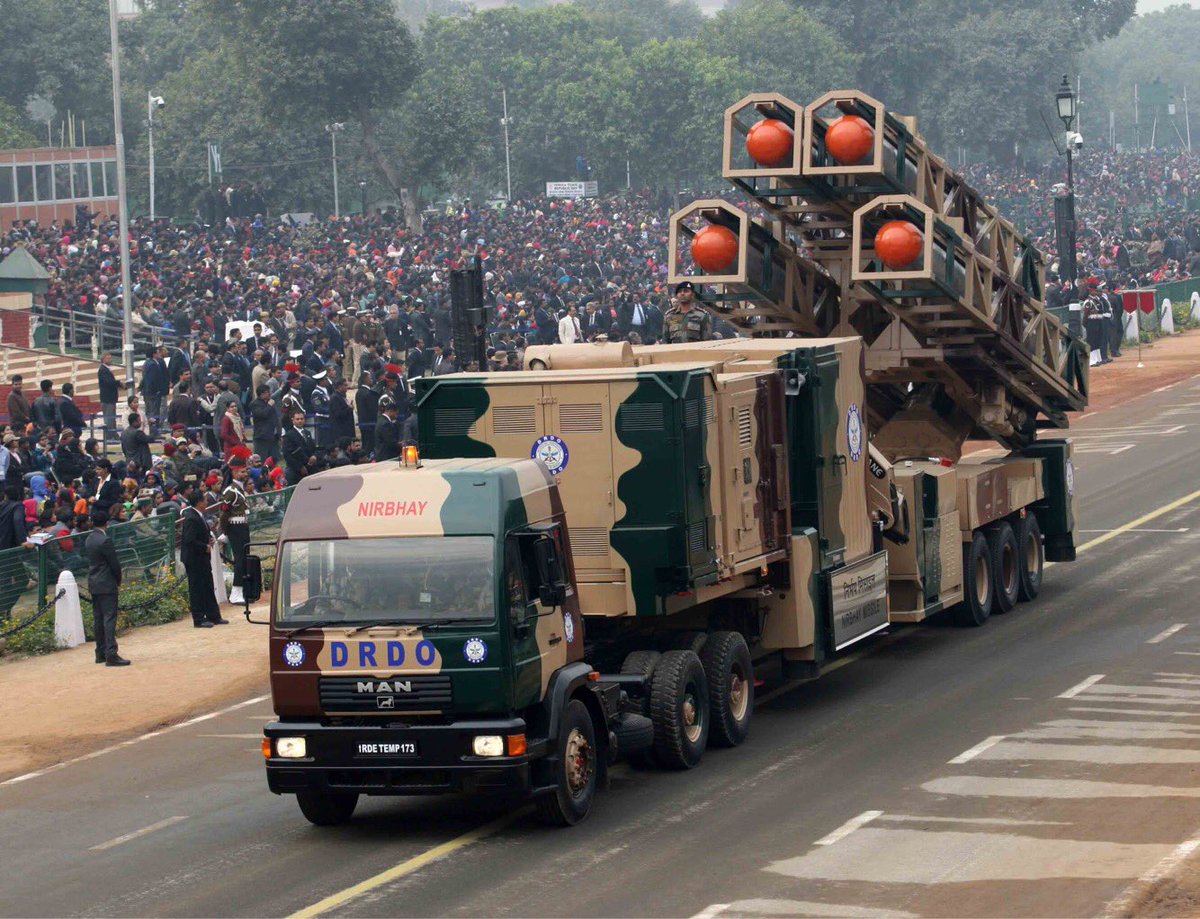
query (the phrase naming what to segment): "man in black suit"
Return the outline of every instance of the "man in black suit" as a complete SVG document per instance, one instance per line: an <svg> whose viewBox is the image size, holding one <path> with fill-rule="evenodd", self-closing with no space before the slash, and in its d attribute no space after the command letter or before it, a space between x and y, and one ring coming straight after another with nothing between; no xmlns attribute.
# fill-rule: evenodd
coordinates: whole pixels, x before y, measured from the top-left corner
<svg viewBox="0 0 1200 919"><path fill-rule="evenodd" d="M153 432L162 421L164 416L164 401L169 393L170 383L166 362L164 358L165 349L160 346L153 349L143 364L142 373L141 391L144 399L149 430Z"/></svg>
<svg viewBox="0 0 1200 919"><path fill-rule="evenodd" d="M151 461L150 444L154 443L154 439L141 430L141 417L136 413L130 413L127 420L128 424L126 430L122 432L120 440L123 453L127 462L132 461L136 462L143 471L150 468Z"/></svg>
<svg viewBox="0 0 1200 919"><path fill-rule="evenodd" d="M41 395L34 401L31 408L33 423L40 432L52 427L61 432L61 417L59 411L59 403L53 393L53 381L46 379L40 382Z"/></svg>
<svg viewBox="0 0 1200 919"><path fill-rule="evenodd" d="M94 634L96 643L95 661L111 667L126 666L131 662L119 656L115 632L118 609L118 592L122 577L122 572L115 548L106 531L109 518L108 513L102 510L94 510L91 515L93 528L85 543L85 553L89 565L88 586L92 598Z"/></svg>
<svg viewBox="0 0 1200 919"><path fill-rule="evenodd" d="M374 444L375 429L378 414L379 392L371 384L371 376L370 372L365 372L360 376L355 398L355 404L357 411L359 428L362 442L368 446Z"/></svg>
<svg viewBox="0 0 1200 919"><path fill-rule="evenodd" d="M292 424L285 433L283 439L283 452L290 486L297 484L303 477L314 470L315 463L316 447L311 435L304 430L305 416L301 410L292 414Z"/></svg>
<svg viewBox="0 0 1200 919"><path fill-rule="evenodd" d="M172 387L177 384L183 372L191 369L192 364L191 359L187 352L182 346L182 339L180 344L171 349L170 357L167 366L169 381Z"/></svg>
<svg viewBox="0 0 1200 919"><path fill-rule="evenodd" d="M355 422L353 409L347 399L348 383L347 379L340 379L337 383L329 404L329 423L332 443L337 443L344 438L353 439L355 435Z"/></svg>
<svg viewBox="0 0 1200 919"><path fill-rule="evenodd" d="M181 515L181 560L185 568L188 585L189 603L195 628L210 628L216 624L227 624L228 620L222 618L215 594L210 554L212 536L204 516L208 506L205 491L198 489L191 494L188 506Z"/></svg>
<svg viewBox="0 0 1200 919"><path fill-rule="evenodd" d="M397 421L398 407L395 401L391 399L385 401L381 399L380 405L381 415L377 423L375 446L375 458L376 462L391 460L400 457L400 429Z"/></svg>
<svg viewBox="0 0 1200 919"><path fill-rule="evenodd" d="M274 401L270 396L270 387L266 384L260 384L256 393L256 397L250 404L249 412L253 427L252 443L254 453L259 455L264 461L269 457L279 461L279 415Z"/></svg>
<svg viewBox="0 0 1200 919"><path fill-rule="evenodd" d="M101 365L98 372L99 396L104 420L105 440L114 439L118 436L117 432L116 413L120 390L124 384L118 381L111 368L112 362L112 356L110 352L105 352L101 357Z"/></svg>
<svg viewBox="0 0 1200 919"><path fill-rule="evenodd" d="M63 429L74 431L77 438L81 436L84 425L84 419L80 410L73 400L74 388L72 383L68 382L61 387L62 396L59 403L59 415L62 421Z"/></svg>
<svg viewBox="0 0 1200 919"><path fill-rule="evenodd" d="M121 481L112 475L112 462L106 458L102 458L96 462L96 475L94 508L108 512L112 505L121 501L123 497L123 487Z"/></svg>

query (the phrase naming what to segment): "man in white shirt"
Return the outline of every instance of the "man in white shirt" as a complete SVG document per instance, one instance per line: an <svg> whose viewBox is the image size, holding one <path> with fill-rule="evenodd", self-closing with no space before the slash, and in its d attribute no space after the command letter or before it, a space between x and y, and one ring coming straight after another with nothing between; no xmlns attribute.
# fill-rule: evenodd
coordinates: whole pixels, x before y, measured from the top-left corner
<svg viewBox="0 0 1200 919"><path fill-rule="evenodd" d="M582 340L582 333L580 323L576 313L576 308L573 304L568 307L567 314L559 321L558 328L559 342L565 344L572 344Z"/></svg>

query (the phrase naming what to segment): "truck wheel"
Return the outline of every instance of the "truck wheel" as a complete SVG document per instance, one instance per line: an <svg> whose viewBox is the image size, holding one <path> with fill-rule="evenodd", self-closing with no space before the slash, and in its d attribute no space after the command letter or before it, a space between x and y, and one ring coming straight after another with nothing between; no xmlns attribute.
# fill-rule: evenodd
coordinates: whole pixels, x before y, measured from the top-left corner
<svg viewBox="0 0 1200 919"><path fill-rule="evenodd" d="M663 654L651 678L650 715L654 729L654 756L661 767L669 769L689 769L698 765L706 745L709 729L709 694L703 666L695 653L689 650L675 650Z"/></svg>
<svg viewBox="0 0 1200 919"><path fill-rule="evenodd" d="M595 795L597 782L598 754L593 723L586 706L579 699L571 699L563 711L557 742L556 789L536 799L537 815L543 823L553 826L574 826L588 815Z"/></svg>
<svg viewBox="0 0 1200 919"><path fill-rule="evenodd" d="M611 727L617 741L617 754L638 762L639 766L646 762L643 755L652 748L654 737L653 723L648 717L630 712L624 712L615 719Z"/></svg>
<svg viewBox="0 0 1200 919"><path fill-rule="evenodd" d="M963 574L964 599L955 609L955 621L962 626L977 627L983 625L991 614L995 592L987 537L977 529L964 551Z"/></svg>
<svg viewBox="0 0 1200 919"><path fill-rule="evenodd" d="M1007 613L1015 607L1018 597L1020 578L1020 557L1016 536L1009 521L1000 521L987 528L986 533L992 569L992 579L994 586L993 613Z"/></svg>
<svg viewBox="0 0 1200 919"><path fill-rule="evenodd" d="M660 652L653 650L639 650L630 653L624 660L620 669L621 675L640 675L648 678L652 676L661 656ZM649 684L647 684L647 692L638 699L639 709L643 715L649 715Z"/></svg>
<svg viewBox="0 0 1200 919"><path fill-rule="evenodd" d="M318 826L333 826L342 824L350 819L356 807L359 795L353 792L321 791L310 789L297 792L297 802L305 818L311 823Z"/></svg>
<svg viewBox="0 0 1200 919"><path fill-rule="evenodd" d="M709 698L711 718L710 744L721 747L737 747L747 738L754 705L754 674L750 652L743 636L739 632L719 631L710 635L700 655L709 687Z"/></svg>
<svg viewBox="0 0 1200 919"><path fill-rule="evenodd" d="M1028 512L1018 527L1017 539L1020 575L1018 596L1021 601L1030 601L1036 598L1040 590L1044 564L1044 548L1041 531L1036 516Z"/></svg>

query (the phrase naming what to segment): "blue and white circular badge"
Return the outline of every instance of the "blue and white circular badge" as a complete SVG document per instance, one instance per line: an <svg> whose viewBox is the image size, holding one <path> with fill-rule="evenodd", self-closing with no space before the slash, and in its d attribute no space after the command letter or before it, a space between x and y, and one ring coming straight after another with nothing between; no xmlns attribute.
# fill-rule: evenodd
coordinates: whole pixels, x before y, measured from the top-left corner
<svg viewBox="0 0 1200 919"><path fill-rule="evenodd" d="M558 475L566 468L569 462L569 451L564 441L555 435L546 435L537 439L533 444L530 455L532 459L537 459L542 461L553 475Z"/></svg>
<svg viewBox="0 0 1200 919"><path fill-rule="evenodd" d="M564 611L564 633L568 643L573 643L575 638L575 626L571 612Z"/></svg>
<svg viewBox="0 0 1200 919"><path fill-rule="evenodd" d="M863 451L863 427L859 408L856 403L851 403L847 412L847 444L851 460L856 462L861 459Z"/></svg>
<svg viewBox="0 0 1200 919"><path fill-rule="evenodd" d="M1073 497L1075 488L1075 479L1074 468L1072 459L1068 458L1065 464L1065 475L1067 492L1069 497Z"/></svg>
<svg viewBox="0 0 1200 919"><path fill-rule="evenodd" d="M472 637L465 642L463 648L463 653L465 658L469 663L478 664L485 661L488 653L487 645L483 640L477 637Z"/></svg>
<svg viewBox="0 0 1200 919"><path fill-rule="evenodd" d="M293 641L288 643L284 648L283 654L284 662L291 667L298 667L302 665L306 656L305 650L303 646L300 642Z"/></svg>

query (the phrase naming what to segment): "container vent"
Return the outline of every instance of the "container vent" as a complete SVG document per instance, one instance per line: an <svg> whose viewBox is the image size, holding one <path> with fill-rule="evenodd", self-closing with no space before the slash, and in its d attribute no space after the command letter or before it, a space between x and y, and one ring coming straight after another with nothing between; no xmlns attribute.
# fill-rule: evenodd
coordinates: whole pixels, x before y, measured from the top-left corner
<svg viewBox="0 0 1200 919"><path fill-rule="evenodd" d="M537 434L537 415L535 407L531 405L523 406L495 406L492 410L493 432L497 434Z"/></svg>
<svg viewBox="0 0 1200 919"><path fill-rule="evenodd" d="M711 423L713 419L713 401L711 397L689 400L685 404L685 425L690 428Z"/></svg>
<svg viewBox="0 0 1200 919"><path fill-rule="evenodd" d="M574 555L584 557L607 557L609 550L608 530L603 527L572 527L570 534L571 548Z"/></svg>
<svg viewBox="0 0 1200 919"><path fill-rule="evenodd" d="M627 432L651 432L664 430L664 408L662 403L637 403L622 406L618 414L618 429Z"/></svg>
<svg viewBox="0 0 1200 919"><path fill-rule="evenodd" d="M705 522L700 522L689 525L688 530L688 545L690 553L695 553L704 552L707 547L707 526Z"/></svg>
<svg viewBox="0 0 1200 919"><path fill-rule="evenodd" d="M752 439L751 409L747 407L738 407L737 412L738 440L739 446L744 447L750 447Z"/></svg>
<svg viewBox="0 0 1200 919"><path fill-rule="evenodd" d="M602 404L596 403L585 403L583 404L562 404L559 408L559 428L562 433L602 433L604 429Z"/></svg>
<svg viewBox="0 0 1200 919"><path fill-rule="evenodd" d="M434 432L436 436L465 436L473 432L476 413L474 409L469 407L456 407L452 408L437 408L434 413Z"/></svg>

